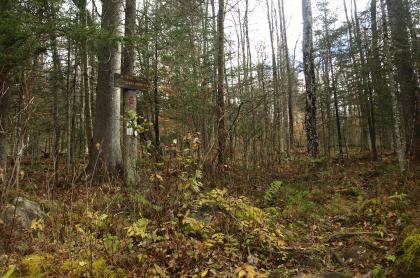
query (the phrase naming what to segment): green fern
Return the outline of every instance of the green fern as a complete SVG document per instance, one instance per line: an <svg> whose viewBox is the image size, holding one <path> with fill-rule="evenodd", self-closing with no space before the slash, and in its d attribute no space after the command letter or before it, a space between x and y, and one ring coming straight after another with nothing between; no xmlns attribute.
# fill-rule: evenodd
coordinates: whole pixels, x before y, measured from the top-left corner
<svg viewBox="0 0 420 278"><path fill-rule="evenodd" d="M279 193L283 185L283 182L281 181L273 181L265 191L263 197L266 203L271 203L273 200Z"/></svg>

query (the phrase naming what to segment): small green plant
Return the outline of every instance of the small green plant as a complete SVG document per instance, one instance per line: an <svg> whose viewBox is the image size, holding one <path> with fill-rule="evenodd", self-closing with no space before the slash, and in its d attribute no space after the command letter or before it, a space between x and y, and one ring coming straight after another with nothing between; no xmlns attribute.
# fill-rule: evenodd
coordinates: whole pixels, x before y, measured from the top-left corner
<svg viewBox="0 0 420 278"><path fill-rule="evenodd" d="M113 256L119 251L120 247L120 241L118 237L117 236L113 236L109 234L107 234L103 239L103 244L108 255L112 257Z"/></svg>
<svg viewBox="0 0 420 278"><path fill-rule="evenodd" d="M383 266L378 264L378 265L375 266L372 272L372 277L375 278L384 278L385 276L385 271L383 267Z"/></svg>
<svg viewBox="0 0 420 278"><path fill-rule="evenodd" d="M274 198L279 194L283 185L283 182L281 181L273 181L265 191L263 197L265 202L269 204L273 202Z"/></svg>
<svg viewBox="0 0 420 278"><path fill-rule="evenodd" d="M125 121L127 122L127 128L131 129L134 132L138 134L144 133L151 125L151 123L137 114L135 111L129 110L131 111L128 111L125 117Z"/></svg>
<svg viewBox="0 0 420 278"><path fill-rule="evenodd" d="M162 207L158 205L153 203L146 198L143 194L137 194L134 196L134 200L145 207L150 208L154 211L159 213L160 212L162 211Z"/></svg>
<svg viewBox="0 0 420 278"><path fill-rule="evenodd" d="M143 239L144 238L148 235L147 234L146 230L149 223L149 220L145 218L142 218L140 219L127 228L127 236L130 237L139 237Z"/></svg>

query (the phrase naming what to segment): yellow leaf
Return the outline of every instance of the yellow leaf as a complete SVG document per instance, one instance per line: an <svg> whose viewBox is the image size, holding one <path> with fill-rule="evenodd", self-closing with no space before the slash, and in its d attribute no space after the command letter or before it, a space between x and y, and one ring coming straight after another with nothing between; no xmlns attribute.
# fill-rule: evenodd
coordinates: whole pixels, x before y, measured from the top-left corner
<svg viewBox="0 0 420 278"><path fill-rule="evenodd" d="M143 264L147 258L147 255L141 254L137 256L138 262L141 264Z"/></svg>
<svg viewBox="0 0 420 278"><path fill-rule="evenodd" d="M209 270L207 267L205 270L201 272L200 276L202 277L206 277L209 271Z"/></svg>
<svg viewBox="0 0 420 278"><path fill-rule="evenodd" d="M162 277L167 277L165 272L159 265L155 264L154 264L154 268L157 273Z"/></svg>
<svg viewBox="0 0 420 278"><path fill-rule="evenodd" d="M78 265L79 264L82 268L83 267L87 265L87 262L83 261L79 261Z"/></svg>
<svg viewBox="0 0 420 278"><path fill-rule="evenodd" d="M37 231L35 230L43 231L45 227L44 223L42 219L33 219L31 223L31 227L30 227L31 229Z"/></svg>
<svg viewBox="0 0 420 278"><path fill-rule="evenodd" d="M156 174L156 178L161 182L163 182L163 180L162 176L161 176L158 174Z"/></svg>
<svg viewBox="0 0 420 278"><path fill-rule="evenodd" d="M246 271L241 269L242 270L239 270L238 274L238 278L246 277L246 273L247 275Z"/></svg>
<svg viewBox="0 0 420 278"><path fill-rule="evenodd" d="M84 234L85 232L81 224L76 224L75 227L77 232Z"/></svg>

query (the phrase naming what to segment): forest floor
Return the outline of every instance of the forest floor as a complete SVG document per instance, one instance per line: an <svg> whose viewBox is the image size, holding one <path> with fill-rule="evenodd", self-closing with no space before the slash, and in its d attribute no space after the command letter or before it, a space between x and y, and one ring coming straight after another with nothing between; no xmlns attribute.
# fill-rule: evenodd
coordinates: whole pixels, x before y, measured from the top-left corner
<svg viewBox="0 0 420 278"><path fill-rule="evenodd" d="M115 182L105 182L101 185L91 185L86 182L70 183L64 181L51 186L50 160L43 160L23 166L24 175L19 189L9 190L6 197L8 205L3 205L2 210L13 205L15 198L19 196L36 202L48 216L45 220L33 219L29 229L18 228L18 221L0 220L0 277L9 277L331 277L418 277L420 265L420 164L412 164L409 171L403 175L399 174L396 162L389 155L376 163L362 157L327 163L322 160L299 158L284 163L277 169L256 169L252 171L234 167L227 168L223 178L201 172L190 155L178 152L158 163L149 163L142 175L144 182L137 188L128 189ZM58 180L65 178L64 169Z"/></svg>

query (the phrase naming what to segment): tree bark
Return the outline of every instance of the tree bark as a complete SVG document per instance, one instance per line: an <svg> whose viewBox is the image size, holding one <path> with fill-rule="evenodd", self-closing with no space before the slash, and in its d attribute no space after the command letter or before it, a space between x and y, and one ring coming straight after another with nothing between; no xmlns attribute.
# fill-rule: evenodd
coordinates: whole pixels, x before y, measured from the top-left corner
<svg viewBox="0 0 420 278"><path fill-rule="evenodd" d="M294 147L294 125L293 102L293 81L294 77L293 76L294 72L292 71L291 66L289 55L289 51L287 37L285 16L284 7L284 1L282 0L279 4L281 10L282 30L281 32L283 40L284 45L285 59L287 74L287 81L288 103L288 117L289 117L288 121L289 125L288 124L289 130L289 146L292 151Z"/></svg>
<svg viewBox="0 0 420 278"><path fill-rule="evenodd" d="M404 4L403 0L387 0L388 13L390 22L393 54L393 60L397 70L397 80L400 87L400 96L403 108L403 119L405 130L405 138L407 151L414 154L420 159L420 126L418 97L419 89L415 72L412 62L412 56L410 52L410 48L408 28L408 19L407 10L403 8Z"/></svg>
<svg viewBox="0 0 420 278"><path fill-rule="evenodd" d="M313 157L318 157L318 139L316 121L316 96L315 71L313 49L312 20L311 0L302 0L303 31L303 52L304 68L306 92L305 124L307 139L307 145L309 154Z"/></svg>
<svg viewBox="0 0 420 278"><path fill-rule="evenodd" d="M383 16L382 20L384 37L383 41L384 41L383 51L386 58L384 62L386 72L390 75L389 80L389 90L391 94L391 104L393 115L393 123L394 129L396 150L399 167L402 174L406 169L405 153L404 146L402 142L401 133L400 126L401 128L398 100L396 93L398 91L395 80L395 77L393 73L391 59L391 53L389 45L388 32L388 28L386 19L385 14L385 5L384 0L381 0L381 7Z"/></svg>
<svg viewBox="0 0 420 278"><path fill-rule="evenodd" d="M217 119L218 135L217 164L219 170L223 169L225 161L225 147L226 141L225 118L224 89L224 19L225 15L224 6L224 0L219 0L219 7L217 19L217 72L217 111L216 115Z"/></svg>
<svg viewBox="0 0 420 278"><path fill-rule="evenodd" d="M124 176L124 180L125 186L134 186L137 181L136 165L138 157L138 141L136 135L137 132L134 127L137 123L137 116L136 112L137 108L137 102L136 91L124 89L123 92L123 109L124 113L123 117L124 121L123 138L123 154ZM132 41L135 35L136 23L136 0L126 0L125 11L125 41L123 53L122 72L123 75L130 76L134 75L134 68L136 56L134 44Z"/></svg>
<svg viewBox="0 0 420 278"><path fill-rule="evenodd" d="M280 102L279 104L280 93L278 71L276 54L274 40L274 25L273 20L272 9L270 5L268 0L266 1L267 9L267 17L269 28L270 36L271 56L272 68L273 90L273 101L274 117L273 121L275 126L272 131L272 146L274 149L273 154L277 152L280 148L280 144L277 145L277 141L280 127Z"/></svg>
<svg viewBox="0 0 420 278"><path fill-rule="evenodd" d="M84 118L85 138L89 156L90 157L92 153L92 142L93 134L92 119L91 102L92 104L91 90L89 74L89 62L87 38L86 37L82 39L81 46L81 59L83 79L84 99ZM86 29L88 25L87 21L88 17L88 14L86 6L87 4L87 0L81 0L80 7L81 20L82 26Z"/></svg>
<svg viewBox="0 0 420 278"><path fill-rule="evenodd" d="M93 137L93 151L90 160L90 170L106 171L111 174L115 174L121 170L122 162L122 155L120 141L120 89L114 86L114 74L120 72L120 43L115 41L115 38L119 33L121 1L105 0L102 3L102 14L101 27L106 34L105 38L100 39L98 43L98 80L96 96L96 110Z"/></svg>
<svg viewBox="0 0 420 278"><path fill-rule="evenodd" d="M53 151L52 155L53 161L53 168L54 174L53 185L55 185L57 178L57 174L59 159L59 144L60 130L58 110L59 108L59 97L62 91L62 84L61 80L62 78L61 67L61 63L60 58L58 53L57 38L53 34L51 39L52 49L53 68L52 81L53 101L53 132L54 130L53 139L54 137L53 144Z"/></svg>
<svg viewBox="0 0 420 278"><path fill-rule="evenodd" d="M6 80L0 75L0 183L5 181L7 174L6 169L7 171L7 120L8 96L7 91L8 89L6 85Z"/></svg>

